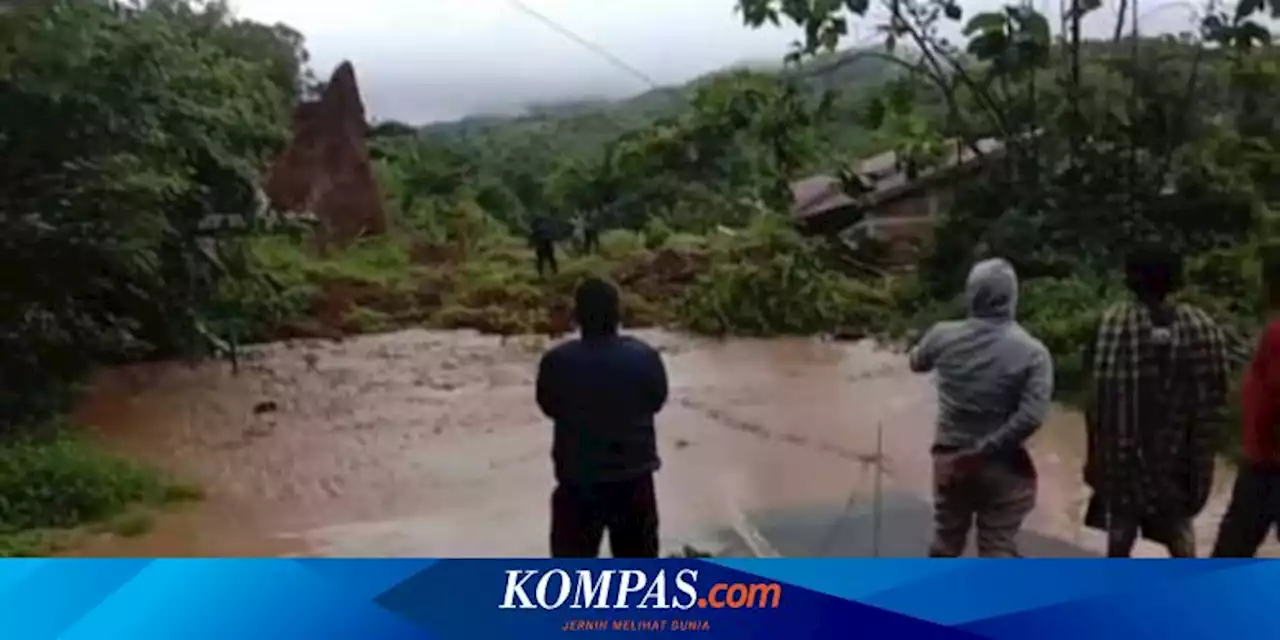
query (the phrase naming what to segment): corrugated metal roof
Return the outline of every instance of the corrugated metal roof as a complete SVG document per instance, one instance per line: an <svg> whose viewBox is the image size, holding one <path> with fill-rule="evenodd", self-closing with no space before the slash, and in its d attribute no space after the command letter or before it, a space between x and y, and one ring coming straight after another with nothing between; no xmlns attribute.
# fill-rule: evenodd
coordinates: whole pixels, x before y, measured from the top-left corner
<svg viewBox="0 0 1280 640"><path fill-rule="evenodd" d="M818 175L791 184L793 199L793 213L796 217L803 218L813 215L840 209L857 204L857 201L845 193L840 180L832 176Z"/></svg>
<svg viewBox="0 0 1280 640"><path fill-rule="evenodd" d="M856 172L874 190L857 198L845 193L840 179L829 175L812 176L792 183L793 204L792 213L797 219L806 219L853 207L874 207L902 196L954 169L970 165L980 157L971 147L959 147L942 165L923 171L914 179L908 179L905 171L900 165L897 152L889 151L859 161ZM1002 141L992 138L977 140L974 145L985 155L997 153L1003 149Z"/></svg>

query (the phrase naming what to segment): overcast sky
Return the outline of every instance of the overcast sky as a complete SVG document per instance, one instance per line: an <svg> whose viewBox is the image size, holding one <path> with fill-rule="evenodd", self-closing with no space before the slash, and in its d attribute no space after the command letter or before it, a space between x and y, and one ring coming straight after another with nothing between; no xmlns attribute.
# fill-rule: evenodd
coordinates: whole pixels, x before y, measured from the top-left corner
<svg viewBox="0 0 1280 640"><path fill-rule="evenodd" d="M424 123L483 113L511 112L528 103L580 97L625 97L648 89L646 83L519 9L511 0L232 0L240 15L260 21L287 23L305 35L317 75L326 76L342 59L353 61L371 118ZM748 30L733 11L735 0L522 0L528 6L575 33L595 43L660 84L676 84L737 62L780 59L797 33L787 29ZM1154 29L1178 29L1189 22L1187 3L1147 1L1142 23ZM1091 22L1089 31L1105 33L1114 18L1113 0ZM970 15L1005 3L998 0L961 0ZM1042 9L1054 10L1059 0L1039 0Z"/></svg>

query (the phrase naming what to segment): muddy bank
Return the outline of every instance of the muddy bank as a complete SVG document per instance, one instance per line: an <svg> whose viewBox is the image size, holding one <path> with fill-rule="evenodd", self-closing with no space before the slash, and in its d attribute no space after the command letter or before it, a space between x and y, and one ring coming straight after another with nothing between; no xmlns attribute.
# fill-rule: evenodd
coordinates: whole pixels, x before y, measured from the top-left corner
<svg viewBox="0 0 1280 640"><path fill-rule="evenodd" d="M97 540L78 552L97 555L541 556L546 554L551 470L549 455L550 428L533 403L533 378L543 338L499 338L463 332L410 331L338 341L298 341L253 348L236 377L225 364L140 366L102 374L77 414L112 450L149 460L204 485L207 503L162 519L154 533L132 540ZM866 343L836 344L814 340L708 341L660 332L640 332L665 352L672 384L671 402L659 419L660 450L665 464L658 481L664 548L675 551L685 544L732 555L922 555L929 536L929 445L934 395L928 379L909 374L901 357ZM1032 443L1042 492L1024 540L1028 554L1062 556L1098 553L1104 541L1079 525L1087 493L1079 481L1084 434L1077 415L1059 410ZM883 429L884 496L878 545L870 516L877 428ZM1211 509L1198 523L1202 548L1208 550L1222 509L1229 472L1223 471ZM1160 555L1144 545L1142 555Z"/></svg>

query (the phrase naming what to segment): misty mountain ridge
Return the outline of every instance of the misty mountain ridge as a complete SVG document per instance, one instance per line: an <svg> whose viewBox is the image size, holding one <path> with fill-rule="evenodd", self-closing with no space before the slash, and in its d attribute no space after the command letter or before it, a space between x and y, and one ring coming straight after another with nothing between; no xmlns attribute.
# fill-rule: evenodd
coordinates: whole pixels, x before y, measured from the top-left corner
<svg viewBox="0 0 1280 640"><path fill-rule="evenodd" d="M846 51L820 56L803 64L798 70L784 66L781 61L747 60L698 77L683 84L652 89L626 98L608 98L588 94L556 100L546 100L514 107L509 110L472 115L460 119L430 123L417 128L424 134L450 137L475 133L494 127L537 128L551 121L612 119L616 121L615 133L642 126L655 119L670 116L680 111L697 88L714 79L730 73L744 71L809 74L803 81L816 89L878 84L896 75L898 70L891 63L872 57L855 61L851 59L868 49L851 49Z"/></svg>

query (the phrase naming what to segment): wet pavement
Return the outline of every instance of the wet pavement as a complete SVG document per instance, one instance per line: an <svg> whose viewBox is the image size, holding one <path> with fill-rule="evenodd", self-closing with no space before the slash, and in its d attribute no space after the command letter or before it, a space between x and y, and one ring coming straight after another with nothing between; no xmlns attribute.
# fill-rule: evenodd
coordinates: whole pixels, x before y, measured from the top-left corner
<svg viewBox="0 0 1280 640"><path fill-rule="evenodd" d="M544 556L547 551L551 430L532 399L537 357L549 343L541 338L504 339L465 332L408 331L339 341L302 341L256 347L243 358L238 376L225 363L140 365L100 375L76 415L112 450L149 461L202 485L209 497L201 504L161 517L152 533L134 539L96 538L74 552L82 555L169 556L232 556L255 555L468 557ZM935 399L929 379L909 373L901 356L866 343L843 344L804 339L710 341L661 332L638 333L664 351L671 381L671 401L659 419L659 448L665 464L657 477L664 549L674 553L687 544L720 555L790 556L922 556L930 536L929 457ZM1023 537L1023 552L1035 556L1080 556L1100 553L1103 537L1080 526L1087 491L1080 483L1084 429L1076 414L1059 410L1031 443L1040 476L1040 498ZM1202 552L1208 550L1224 505L1230 471L1223 469L1211 506L1197 523ZM880 507L874 499L876 468L883 469ZM1164 555L1144 542L1136 555ZM882 435L883 466L877 466L877 432Z"/></svg>

